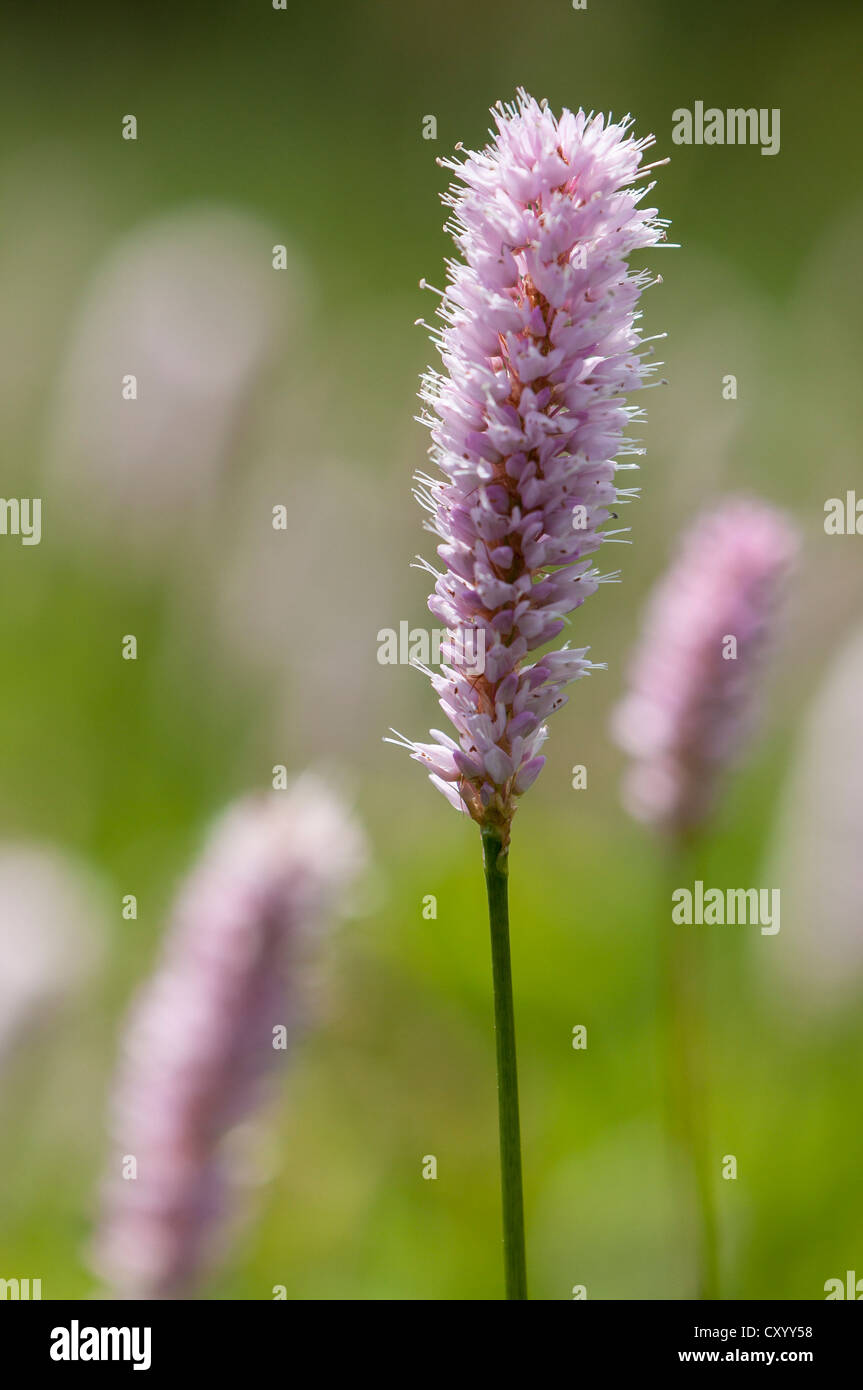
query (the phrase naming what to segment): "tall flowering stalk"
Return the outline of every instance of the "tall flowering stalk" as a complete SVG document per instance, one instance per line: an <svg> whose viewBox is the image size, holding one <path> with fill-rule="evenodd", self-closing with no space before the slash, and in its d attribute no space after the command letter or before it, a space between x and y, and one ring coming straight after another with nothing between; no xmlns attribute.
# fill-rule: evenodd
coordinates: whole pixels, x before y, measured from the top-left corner
<svg viewBox="0 0 863 1390"><path fill-rule="evenodd" d="M623 433L637 412L621 399L654 369L644 366L635 305L650 276L629 273L626 257L665 236L654 210L640 209L643 152L654 140L632 138L630 118L618 123L566 109L559 119L520 89L516 104L494 107L495 132L484 150L440 162L458 177L443 201L453 210L448 227L462 259L451 261L438 312L443 326L432 331L445 371L429 371L423 379L424 420L432 432L431 459L442 476L418 475L416 496L429 513L444 571L420 561L436 580L428 608L445 625L448 640L439 674L427 673L457 737L433 730L431 744L400 739L454 806L470 815L481 828L491 927L497 1051L506 1284L508 1298L526 1298L521 1161L507 899L507 858L514 807L542 769L547 716L566 702L565 687L592 669L585 650L564 646L529 661L529 655L561 635L568 615L596 591L600 578L590 559L611 534L601 529L627 494L615 486L618 456L637 452ZM463 649L484 652L484 669L468 671L457 659Z"/></svg>
<svg viewBox="0 0 863 1390"><path fill-rule="evenodd" d="M217 1248L233 1204L231 1167L224 1150L226 1135L260 1108L275 1069L308 1019L313 967L322 934L341 894L363 862L361 834L335 797L316 779L306 775L287 791L249 797L233 806L214 829L201 860L182 891L158 967L134 1006L125 1036L112 1110L112 1163L92 1259L96 1269L121 1296L164 1299L187 1295L200 1277L206 1261Z"/></svg>
<svg viewBox="0 0 863 1390"><path fill-rule="evenodd" d="M649 599L643 629L633 657L628 691L614 713L612 727L618 742L633 757L624 780L624 802L632 815L652 825L665 841L670 877L676 887L691 875L702 838L716 804L724 769L739 757L757 716L763 666L776 624L778 603L797 548L797 532L783 514L759 500L734 496L703 516L686 532L679 553ZM709 1152L708 1086L705 1075L703 954L690 934L673 935L667 905L662 912L669 1118L672 1142L682 1146L697 1211L700 1292L707 1300L719 1297L719 1260L713 1166Z"/></svg>

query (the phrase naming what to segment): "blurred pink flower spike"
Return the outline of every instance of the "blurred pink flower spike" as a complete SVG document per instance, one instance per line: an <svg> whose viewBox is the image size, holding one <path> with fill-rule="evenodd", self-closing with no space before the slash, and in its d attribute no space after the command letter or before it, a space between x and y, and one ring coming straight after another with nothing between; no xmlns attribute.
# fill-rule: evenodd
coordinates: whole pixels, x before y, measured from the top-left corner
<svg viewBox="0 0 863 1390"><path fill-rule="evenodd" d="M633 759L624 781L624 801L631 815L682 836L702 823L714 807L722 770L740 754L758 712L763 660L777 620L777 606L799 542L792 523L773 507L757 499L734 496L697 520L686 532L678 554L650 598L629 674L629 689L613 714L612 728L617 742Z"/></svg>
<svg viewBox="0 0 863 1390"><path fill-rule="evenodd" d="M309 1021L314 965L329 925L366 860L363 836L349 814L323 782L306 774L285 791L250 796L234 805L215 826L202 857L182 891L160 961L133 1008L124 1039L113 1105L111 1167L93 1254L93 1267L120 1297L169 1298L185 1296L203 1276L223 1244L232 1213L232 1174L224 1140L260 1108L273 1073L285 1058L284 1040L292 1041Z"/></svg>
<svg viewBox="0 0 863 1390"><path fill-rule="evenodd" d="M99 266L83 302L63 368L49 444L50 482L70 500L69 521L92 528L102 542L106 519L120 522L134 510L135 527L117 526L125 554L136 543L141 559L153 564L154 547L179 530L187 540L194 520L209 517L232 454L239 447L249 405L265 367L277 348L281 316L296 318L303 279L294 266L283 276L272 269L272 230L234 209L203 205L190 207L135 228Z"/></svg>
<svg viewBox="0 0 863 1390"><path fill-rule="evenodd" d="M444 327L432 330L445 372L428 371L421 391L432 439L430 458L444 477L417 476L417 498L429 514L428 529L438 536L443 571L422 560L436 582L428 607L445 626L455 649L462 635L484 640L484 671L478 675L448 664L430 678L457 739L433 731L431 744L401 740L451 802L507 844L516 801L542 769L547 716L566 702L565 687L593 669L584 649L560 648L528 665L528 654L559 637L571 614L601 582L590 558L614 533L601 529L633 492L616 488L619 455L641 453L623 432L642 413L622 400L657 368L643 364L636 309L642 290L654 280L647 272L629 273L627 257L666 235L655 211L638 206L653 184L643 185L642 155L654 138L633 138L630 117L617 124L581 111L555 115L520 89L516 104L493 108L496 129L487 148L444 163L459 179L444 200L453 209L449 227L462 259L451 261L438 313Z"/></svg>

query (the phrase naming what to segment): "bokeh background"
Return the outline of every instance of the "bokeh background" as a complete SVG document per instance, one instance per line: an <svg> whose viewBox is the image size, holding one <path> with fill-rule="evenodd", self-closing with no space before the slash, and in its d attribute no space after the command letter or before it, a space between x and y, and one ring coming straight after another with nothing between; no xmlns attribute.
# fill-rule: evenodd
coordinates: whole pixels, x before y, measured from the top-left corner
<svg viewBox="0 0 863 1390"><path fill-rule="evenodd" d="M661 333L669 387L647 392L642 500L626 513L634 544L601 555L624 575L574 616L572 639L609 667L576 686L552 726L547 769L520 809L512 857L512 904L532 1295L544 1298L679 1298L693 1294L691 1259L674 1233L674 1193L665 1170L657 1050L657 927L665 872L656 845L619 807L621 760L607 733L646 593L688 521L715 497L742 487L783 505L798 521L804 541L760 738L730 784L701 875L712 885L781 887L784 925L778 938L740 927L711 937L709 1020L716 1153L738 1156L738 1181L718 1183L725 1297L822 1299L825 1280L863 1267L860 1100L863 753L859 729L863 539L824 535L824 500L860 486L861 13L854 3L655 3L486 0L269 5L215 1L178 7L36 7L7 17L0 66L0 304L2 495L43 497L41 545L0 537L0 962L0 1277L41 1277L45 1299L95 1293L85 1256L105 1152L105 1104L126 1005L154 958L177 885L212 817L240 791L269 784L273 764L323 767L348 790L372 840L375 867L330 951L320 1024L298 1053L271 1120L274 1157L256 1217L201 1292L215 1299L301 1298L491 1298L500 1293L496 1116L488 950L477 834L382 737L391 725L415 737L438 722L430 687L415 671L377 663L378 629L427 623L425 578L409 562L432 547L409 489L428 442L413 417L434 302L417 281L442 282L444 176L434 158L485 139L488 107L521 84L553 104L633 113L665 157L655 200L681 248L650 253L665 282L644 298L646 332ZM672 110L694 104L781 108L781 152L671 144ZM120 402L120 378L137 372L140 400ZM571 789L573 764L588 765L588 789ZM138 661L121 661L121 640L137 635ZM124 114L138 117L137 142L120 138ZM272 506L288 506L288 530L272 530ZM738 400L722 400L724 374L738 376ZM121 918L126 893L138 895L138 921ZM577 1023L589 1028L586 1053L570 1046ZM275 243L287 246L288 270L271 269ZM437 1155L438 1181L421 1178L425 1154ZM425 894L437 895L437 920L422 919ZM421 138L431 113L439 139Z"/></svg>

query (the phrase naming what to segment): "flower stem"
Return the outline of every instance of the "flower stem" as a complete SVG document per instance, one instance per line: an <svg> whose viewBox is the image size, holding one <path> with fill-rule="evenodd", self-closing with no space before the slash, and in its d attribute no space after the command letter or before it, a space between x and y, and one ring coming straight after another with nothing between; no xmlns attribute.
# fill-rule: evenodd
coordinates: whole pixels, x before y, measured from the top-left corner
<svg viewBox="0 0 863 1390"><path fill-rule="evenodd" d="M673 1159L682 1150L685 1172L682 1188L688 1195L691 1212L686 1212L687 1224L694 1224L696 1236L699 1299L718 1300L719 1296L718 1235L709 1131L709 1088L706 1064L706 994L704 974L704 950L706 943L698 926L672 923L670 900L663 909L666 1069L669 1136ZM674 888L687 886L693 864L692 846L683 842L672 856L671 873Z"/></svg>
<svg viewBox="0 0 863 1390"><path fill-rule="evenodd" d="M505 1286L507 1300L526 1300L527 1291L517 1070L508 909L508 861L502 838L496 830L483 828L482 835L491 938L498 1091Z"/></svg>

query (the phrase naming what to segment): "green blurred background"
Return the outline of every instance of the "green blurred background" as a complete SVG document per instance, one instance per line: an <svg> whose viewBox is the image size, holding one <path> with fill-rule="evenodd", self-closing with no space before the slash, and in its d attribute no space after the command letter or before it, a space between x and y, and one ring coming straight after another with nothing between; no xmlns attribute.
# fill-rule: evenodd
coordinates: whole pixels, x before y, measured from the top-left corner
<svg viewBox="0 0 863 1390"><path fill-rule="evenodd" d="M441 154L484 141L490 104L521 86L559 106L633 113L665 157L654 201L681 247L651 254L665 282L644 298L646 333L661 333L669 387L647 393L642 500L626 514L634 545L602 554L600 567L624 572L574 617L572 640L609 666L578 685L552 723L548 766L516 818L511 877L532 1296L627 1299L691 1297L694 1279L664 1162L656 1016L656 940L665 872L657 846L619 808L620 757L606 733L648 587L666 563L680 528L722 492L746 488L785 506L799 521L805 542L762 736L731 786L701 868L708 883L765 884L808 710L862 613L860 539L824 536L823 503L860 480L860 61L863 19L858 5L633 3L491 0L270 6L270 2L179 7L40 7L7 18L0 67L3 495L43 497L42 544L0 538L0 805L4 843L56 846L96 878L102 964L0 1061L0 1277L42 1277L44 1298L86 1296L97 1288L84 1259L105 1151L104 1110L125 1004L154 957L176 887L214 813L245 788L268 785L273 765L324 767L347 787L371 837L376 867L332 949L320 1026L300 1049L276 1114L275 1162L255 1219L204 1291L207 1297L257 1299L284 1283L290 1298L483 1298L500 1296L496 1114L488 950L477 834L382 737L391 725L417 738L439 721L430 688L416 672L376 662L378 629L427 623L425 578L409 562L433 548L409 489L428 442L413 418L433 302L417 281L442 284ZM825 1279L863 1268L859 1059L863 1038L852 941L843 994L817 1001L773 965L795 940L741 929L711 938L710 1014L715 1151L738 1156L739 1180L718 1183L725 1297L822 1298ZM781 108L781 152L671 145L672 111L694 104ZM15 954L18 904L6 900L1 951ZM139 372L140 400L117 408L122 373ZM290 270L271 270L272 245L286 245ZM138 662L119 658L126 633L138 636ZM570 788L573 764L588 765L588 790ZM120 917L125 893L138 894L138 921ZM124 114L137 115L138 141L120 139ZM722 400L724 374L738 376L738 400ZM276 503L288 505L288 531L271 528ZM438 1157L438 1181L421 1179L425 1154ZM589 1028L586 1053L570 1046L577 1023ZM437 921L422 919L423 895L437 895ZM854 724L836 756L854 761ZM427 114L437 117L438 141L421 138Z"/></svg>

